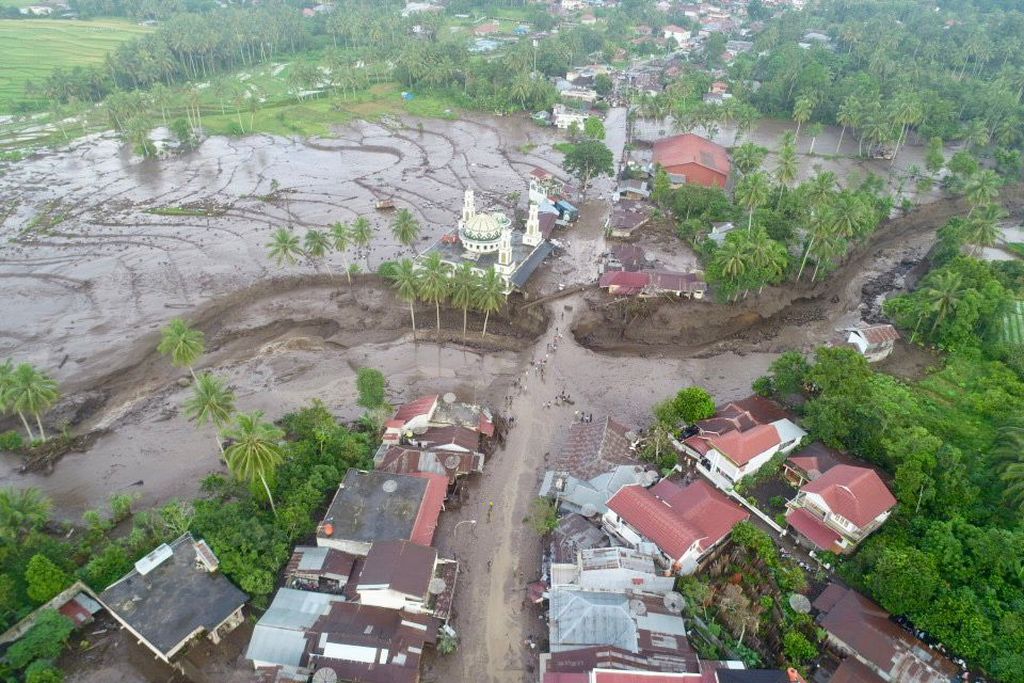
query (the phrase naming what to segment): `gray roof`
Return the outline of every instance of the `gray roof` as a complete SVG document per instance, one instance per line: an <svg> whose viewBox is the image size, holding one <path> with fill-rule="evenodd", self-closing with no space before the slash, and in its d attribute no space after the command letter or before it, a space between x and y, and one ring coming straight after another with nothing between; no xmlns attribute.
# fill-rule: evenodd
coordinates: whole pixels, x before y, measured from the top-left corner
<svg viewBox="0 0 1024 683"><path fill-rule="evenodd" d="M610 544L608 536L596 526L579 514L572 513L561 517L556 528L552 534L552 561L558 563L575 563L579 551L587 548L606 547Z"/></svg>
<svg viewBox="0 0 1024 683"><path fill-rule="evenodd" d="M172 554L142 576L135 569L100 594L98 599L116 616L140 634L165 657L169 656L184 642L199 630L212 631L243 605L249 598L219 572L208 572L198 560L192 534L186 533L169 544Z"/></svg>
<svg viewBox="0 0 1024 683"><path fill-rule="evenodd" d="M559 589L554 589L549 593L550 648L553 653L593 645L606 645L619 647L635 653L640 646L637 625L630 611L630 600L625 594Z"/></svg>
<svg viewBox="0 0 1024 683"><path fill-rule="evenodd" d="M589 480L583 480L566 473L560 475L565 479L563 490L559 492L555 490L554 483L560 473L550 471L545 473L539 496L558 496L560 507L578 513L588 504L592 505L596 514L604 514L607 510L607 501L623 486L631 484L641 483L644 471L644 467L637 465L623 465L600 474Z"/></svg>
<svg viewBox="0 0 1024 683"><path fill-rule="evenodd" d="M511 282L514 287L520 288L525 284L536 269L553 250L554 246L549 242L545 241L535 248L529 256L516 270L511 278Z"/></svg>
<svg viewBox="0 0 1024 683"><path fill-rule="evenodd" d="M318 570L322 568L326 559L328 552L328 548L316 547L306 547L296 548L296 551L302 550L298 565L298 570Z"/></svg>
<svg viewBox="0 0 1024 683"><path fill-rule="evenodd" d="M351 469L347 472L323 520L334 525L330 538L362 542L372 542L378 540L407 539L411 537L419 510L427 489L427 479L408 475ZM321 527L318 536L327 538L326 531Z"/></svg>
<svg viewBox="0 0 1024 683"><path fill-rule="evenodd" d="M320 617L328 612L332 602L344 601L344 596L282 588L276 594L270 607L256 625L246 655L248 659L261 662L269 662L287 666L299 666L306 647L305 633Z"/></svg>

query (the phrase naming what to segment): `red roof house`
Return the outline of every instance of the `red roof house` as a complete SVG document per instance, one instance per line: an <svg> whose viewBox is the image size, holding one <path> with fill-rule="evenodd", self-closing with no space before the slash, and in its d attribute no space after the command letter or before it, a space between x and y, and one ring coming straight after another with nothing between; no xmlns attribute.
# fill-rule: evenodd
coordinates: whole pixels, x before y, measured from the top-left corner
<svg viewBox="0 0 1024 683"><path fill-rule="evenodd" d="M676 571L682 574L692 573L703 556L724 539L738 522L748 518L749 514L708 483L700 480L683 488L671 480L663 480L649 490L637 485L623 486L608 502L609 511L603 516L605 529L634 548L646 541L654 543Z"/></svg>
<svg viewBox="0 0 1024 683"><path fill-rule="evenodd" d="M662 139L655 143L653 151L653 161L662 167L671 175L683 177L687 183L693 183L709 187L725 187L729 177L731 166L727 149L703 137L689 133Z"/></svg>
<svg viewBox="0 0 1024 683"><path fill-rule="evenodd" d="M802 536L820 549L840 553L848 553L886 520L897 502L875 470L850 465L840 464L831 468L821 476L805 485L788 505L787 521Z"/></svg>

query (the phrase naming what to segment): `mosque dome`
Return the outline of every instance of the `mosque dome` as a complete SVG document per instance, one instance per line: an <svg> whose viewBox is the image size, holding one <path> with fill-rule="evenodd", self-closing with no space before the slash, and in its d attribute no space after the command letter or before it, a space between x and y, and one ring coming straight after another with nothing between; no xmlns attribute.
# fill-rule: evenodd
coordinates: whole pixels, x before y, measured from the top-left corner
<svg viewBox="0 0 1024 683"><path fill-rule="evenodd" d="M463 229L463 236L470 240L483 242L486 241L497 240L500 236L503 225L499 220L498 216L488 213L479 213L472 216L466 223Z"/></svg>

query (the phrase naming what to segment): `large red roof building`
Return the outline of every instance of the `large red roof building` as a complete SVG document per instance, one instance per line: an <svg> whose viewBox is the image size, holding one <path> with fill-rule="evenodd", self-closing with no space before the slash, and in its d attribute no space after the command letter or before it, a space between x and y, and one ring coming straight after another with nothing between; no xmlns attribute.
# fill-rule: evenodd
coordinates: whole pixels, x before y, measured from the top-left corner
<svg viewBox="0 0 1024 683"><path fill-rule="evenodd" d="M676 176L688 183L693 183L708 187L726 187L730 173L731 165L728 153L724 147L698 135L689 133L674 136L657 141L653 149L653 161L662 167L672 176Z"/></svg>

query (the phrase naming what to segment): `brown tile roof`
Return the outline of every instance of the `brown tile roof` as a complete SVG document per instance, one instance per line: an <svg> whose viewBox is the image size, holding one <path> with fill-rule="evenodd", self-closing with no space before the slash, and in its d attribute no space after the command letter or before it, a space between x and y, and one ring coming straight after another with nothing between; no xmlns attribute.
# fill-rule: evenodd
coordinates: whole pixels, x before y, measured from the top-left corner
<svg viewBox="0 0 1024 683"><path fill-rule="evenodd" d="M791 412L772 400L756 395L752 395L740 400L731 402L727 406L747 412L756 422L764 424L784 419L789 419L795 421L795 415Z"/></svg>
<svg viewBox="0 0 1024 683"><path fill-rule="evenodd" d="M843 462L843 457L840 452L830 448L819 442L813 442L807 446L789 457L787 462L807 475L808 479L812 481L818 478L833 467Z"/></svg>
<svg viewBox="0 0 1024 683"><path fill-rule="evenodd" d="M672 480L663 480L648 490L639 485L624 486L608 502L608 507L673 559L679 559L696 541L702 552L725 537L738 522L749 517L747 513L708 483L700 480L682 488Z"/></svg>
<svg viewBox="0 0 1024 683"><path fill-rule="evenodd" d="M368 553L359 580L358 590L365 590L372 587L381 588L389 588L397 592L420 598L425 598L437 557L437 551L433 548L406 541L380 541L373 544Z"/></svg>
<svg viewBox="0 0 1024 683"><path fill-rule="evenodd" d="M588 480L619 465L636 464L636 460L630 448L631 442L627 436L628 428L609 417L592 422L574 422L570 427L568 437L558 456L556 470L566 472L580 479Z"/></svg>
<svg viewBox="0 0 1024 683"><path fill-rule="evenodd" d="M859 329L860 332L870 345L877 345L892 341L899 339L899 334L895 327L889 324L879 324Z"/></svg>
<svg viewBox="0 0 1024 683"><path fill-rule="evenodd" d="M821 495L833 513L840 515L862 527L866 526L879 515L892 508L897 502L874 470L849 465L836 465L819 478L806 484L800 491Z"/></svg>
<svg viewBox="0 0 1024 683"><path fill-rule="evenodd" d="M699 273L685 273L655 270L650 272L651 284L655 290L686 293L701 292L706 291L706 284L703 275Z"/></svg>
<svg viewBox="0 0 1024 683"><path fill-rule="evenodd" d="M400 406L396 412L393 419L406 422L412 418L430 414L438 400L438 395L435 394L422 397Z"/></svg>
<svg viewBox="0 0 1024 683"><path fill-rule="evenodd" d="M457 446L467 450L477 452L480 446L480 436L478 432L461 426L450 425L439 427L430 427L422 433L412 436L412 442L427 445L434 449L443 450L445 446Z"/></svg>
<svg viewBox="0 0 1024 683"><path fill-rule="evenodd" d="M771 448L780 444L781 439L776 428L770 424L763 424L744 431L730 431L718 436L707 437L708 442L717 450L738 466L744 465Z"/></svg>
<svg viewBox="0 0 1024 683"><path fill-rule="evenodd" d="M411 531L410 540L421 545L428 546L432 544L440 513L443 508L447 493L447 478L440 475L425 473L416 473L411 476L427 479L427 486Z"/></svg>
<svg viewBox="0 0 1024 683"><path fill-rule="evenodd" d="M883 678L882 678L869 668L853 657L847 657L840 665L833 674L830 683L885 683Z"/></svg>
<svg viewBox="0 0 1024 683"><path fill-rule="evenodd" d="M805 509L792 509L786 515L786 520L794 529L822 550L833 552L842 552L839 543L842 539L839 533L830 528L821 520Z"/></svg>
<svg viewBox="0 0 1024 683"><path fill-rule="evenodd" d="M443 475L452 483L459 476L481 471L483 454L440 450L427 451L400 446L390 446L375 464L376 470L402 474L425 472Z"/></svg>
<svg viewBox="0 0 1024 683"><path fill-rule="evenodd" d="M653 150L653 161L667 169L676 166L693 163L704 167L727 176L730 171L730 163L728 153L725 148L705 138L691 133L666 138L655 142Z"/></svg>
<svg viewBox="0 0 1024 683"><path fill-rule="evenodd" d="M819 611L818 622L820 626L863 658L888 674L892 680L902 683L945 683L960 672L954 664L890 620L887 612L857 592L836 584L831 584L813 603L813 608Z"/></svg>

